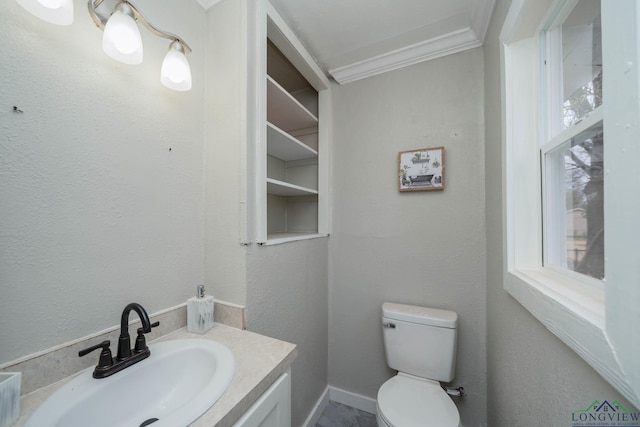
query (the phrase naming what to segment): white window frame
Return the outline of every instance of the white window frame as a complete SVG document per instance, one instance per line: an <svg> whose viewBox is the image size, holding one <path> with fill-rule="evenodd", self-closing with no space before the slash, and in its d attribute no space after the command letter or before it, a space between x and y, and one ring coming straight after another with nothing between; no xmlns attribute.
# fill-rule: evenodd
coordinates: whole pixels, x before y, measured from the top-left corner
<svg viewBox="0 0 640 427"><path fill-rule="evenodd" d="M556 2L550 9L542 25L540 38L541 72L540 80L541 100L540 110L542 114L540 124L542 199L546 201L542 214L543 236L543 264L557 273L566 275L584 285L595 287L595 291L601 296L604 282L599 279L588 277L567 268L560 267L557 263L560 259L566 259L566 223L564 212L566 207L565 188L553 188L558 179L564 180L564 166L561 170L547 168L547 155L557 148L584 131L603 121L603 105L599 106L581 118L579 122L565 129L563 113L564 98L563 75L562 26L577 5L578 0ZM563 217L558 217L561 212Z"/></svg>
<svg viewBox="0 0 640 427"><path fill-rule="evenodd" d="M505 238L504 288L552 332L578 354L635 406L640 407L640 245L640 168L636 163L640 156L640 36L639 32L640 6L635 0L602 1L604 107L602 112L606 142L604 146L605 170L605 279L603 287L576 274L566 274L558 269L543 266L542 193L540 149L541 137L545 137L541 90L544 70L540 57L540 31L544 29L544 24L575 0L513 0L500 36L502 68L503 164L504 169L503 182Z"/></svg>

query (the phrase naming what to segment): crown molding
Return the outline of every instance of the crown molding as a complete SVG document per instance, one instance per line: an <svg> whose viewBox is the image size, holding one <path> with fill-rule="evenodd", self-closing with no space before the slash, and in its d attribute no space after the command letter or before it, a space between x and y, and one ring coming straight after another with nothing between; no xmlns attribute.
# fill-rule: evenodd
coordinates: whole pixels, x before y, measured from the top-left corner
<svg viewBox="0 0 640 427"><path fill-rule="evenodd" d="M483 42L490 20L494 6L496 0L479 0L470 20L469 27L427 40L355 63L329 70L330 74L337 83L343 84L419 63L435 59L481 46ZM221 0L196 0L206 11Z"/></svg>
<svg viewBox="0 0 640 427"><path fill-rule="evenodd" d="M345 66L329 70L329 74L340 84L344 84L401 68L481 46L482 42L471 28L465 28L448 34L418 43L377 56Z"/></svg>
<svg viewBox="0 0 640 427"><path fill-rule="evenodd" d="M358 62L329 70L329 73L338 84L344 84L408 66L482 46L493 11L495 0L480 0L471 16L469 27L451 32L447 34L427 40Z"/></svg>

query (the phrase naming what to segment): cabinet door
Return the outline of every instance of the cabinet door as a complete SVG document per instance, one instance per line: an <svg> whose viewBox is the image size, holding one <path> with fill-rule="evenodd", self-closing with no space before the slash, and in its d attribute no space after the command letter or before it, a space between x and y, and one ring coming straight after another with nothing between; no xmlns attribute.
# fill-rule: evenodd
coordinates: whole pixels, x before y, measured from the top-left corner
<svg viewBox="0 0 640 427"><path fill-rule="evenodd" d="M234 427L291 427L291 407L290 384L290 373L284 373L269 388L234 425Z"/></svg>

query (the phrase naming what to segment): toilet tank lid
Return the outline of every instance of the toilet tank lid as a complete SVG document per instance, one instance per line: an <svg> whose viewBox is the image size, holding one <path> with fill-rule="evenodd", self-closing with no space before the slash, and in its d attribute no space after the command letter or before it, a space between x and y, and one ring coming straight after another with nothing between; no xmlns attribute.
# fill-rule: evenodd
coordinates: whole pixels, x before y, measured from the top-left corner
<svg viewBox="0 0 640 427"><path fill-rule="evenodd" d="M457 320L457 313L452 311L439 309L415 306L385 302L382 306L383 317L408 322L446 328L456 328Z"/></svg>

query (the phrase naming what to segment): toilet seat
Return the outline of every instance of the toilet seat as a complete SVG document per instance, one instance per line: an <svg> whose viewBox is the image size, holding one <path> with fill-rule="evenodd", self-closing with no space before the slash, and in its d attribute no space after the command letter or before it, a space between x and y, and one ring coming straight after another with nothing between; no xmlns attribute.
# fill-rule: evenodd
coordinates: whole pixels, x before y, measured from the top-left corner
<svg viewBox="0 0 640 427"><path fill-rule="evenodd" d="M378 418L390 427L460 427L460 418L457 408L451 399L441 387L438 382L419 378L400 373L382 385L378 392L377 403Z"/></svg>

